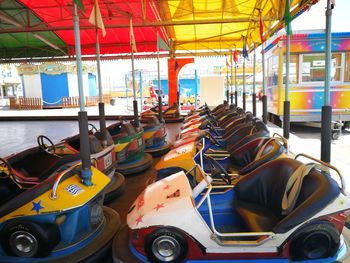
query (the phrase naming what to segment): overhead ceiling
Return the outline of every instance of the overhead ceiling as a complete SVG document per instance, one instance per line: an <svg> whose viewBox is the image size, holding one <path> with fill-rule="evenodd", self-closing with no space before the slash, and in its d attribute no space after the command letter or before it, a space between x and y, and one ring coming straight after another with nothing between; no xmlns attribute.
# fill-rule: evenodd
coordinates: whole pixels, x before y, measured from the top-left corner
<svg viewBox="0 0 350 263"><path fill-rule="evenodd" d="M101 54L107 57L114 54L125 54L130 53L130 18L132 17L135 36L138 52L145 52L149 55L155 55L157 36L157 31L171 48L171 55L175 55L179 52L188 52L192 54L203 51L214 54L234 49L242 50L243 40L245 36L248 47L252 48L254 43L260 44L259 23L261 14L266 38L284 26L283 21L285 5L285 0L160 0L98 0L107 34L104 38L99 34L101 49ZM18 59L49 58L73 58L75 53L73 23L73 0L0 0L0 60L8 62ZM81 44L83 56L93 56L95 52L96 35L94 26L88 22L94 0L83 0L85 11L79 10ZM314 4L319 0L291 0L291 13L294 18Z"/></svg>

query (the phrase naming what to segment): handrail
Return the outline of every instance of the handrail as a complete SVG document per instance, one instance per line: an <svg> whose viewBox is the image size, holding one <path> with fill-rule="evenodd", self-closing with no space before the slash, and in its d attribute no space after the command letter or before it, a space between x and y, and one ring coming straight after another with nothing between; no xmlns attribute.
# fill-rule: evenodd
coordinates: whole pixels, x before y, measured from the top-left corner
<svg viewBox="0 0 350 263"><path fill-rule="evenodd" d="M296 160L298 157L302 157L307 158L316 162L322 165L320 166L322 167L317 167L320 169L325 172L330 172L321 168L323 167L321 166L325 166L335 171L338 175L340 179L341 185L341 190L344 195L348 195L345 190L346 184L344 178L340 172L337 168L333 166L328 163L324 162L321 160L315 158L303 153L299 153L301 154L296 155L294 159Z"/></svg>
<svg viewBox="0 0 350 263"><path fill-rule="evenodd" d="M81 165L81 162L79 162L75 164L74 165L69 167L57 175L53 186L52 189L50 197L53 200L57 199L57 188L60 182L64 175L68 173L70 171L74 169L78 166Z"/></svg>
<svg viewBox="0 0 350 263"><path fill-rule="evenodd" d="M274 133L272 137L278 139L280 139L281 140L283 144L286 149L286 153L289 153L289 143L288 139L284 137L278 133Z"/></svg>

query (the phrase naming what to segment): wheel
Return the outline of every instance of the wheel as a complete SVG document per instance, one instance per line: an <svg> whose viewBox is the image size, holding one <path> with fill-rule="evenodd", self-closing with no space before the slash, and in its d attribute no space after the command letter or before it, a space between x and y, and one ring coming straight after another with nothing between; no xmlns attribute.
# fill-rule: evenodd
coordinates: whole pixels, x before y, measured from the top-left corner
<svg viewBox="0 0 350 263"><path fill-rule="evenodd" d="M340 131L333 131L332 130L331 135L332 140L338 140L340 137Z"/></svg>
<svg viewBox="0 0 350 263"><path fill-rule="evenodd" d="M7 160L6 160L2 158L0 158L0 179L5 179L9 177L11 173L12 168L11 167Z"/></svg>
<svg viewBox="0 0 350 263"><path fill-rule="evenodd" d="M1 243L3 248L8 255L27 258L32 257L44 257L50 254L51 252L56 246L60 241L60 232L57 225L51 224L41 224L29 221L14 221L5 226L1 233Z"/></svg>
<svg viewBox="0 0 350 263"><path fill-rule="evenodd" d="M340 240L340 235L337 229L331 223L327 222L317 222L302 229L292 240L290 248L290 254L292 260L303 260L320 259L334 256L339 248Z"/></svg>
<svg viewBox="0 0 350 263"><path fill-rule="evenodd" d="M39 147L44 151L50 154L55 154L56 149L55 146L51 140L47 137L43 135L39 135L37 138L37 142ZM47 145L45 142L46 140L48 143Z"/></svg>
<svg viewBox="0 0 350 263"><path fill-rule="evenodd" d="M205 159L208 161L210 167L211 173L211 177L218 177L222 179L227 185L231 185L231 178L228 173L222 165L216 160L212 157L208 155L204 154Z"/></svg>
<svg viewBox="0 0 350 263"><path fill-rule="evenodd" d="M146 237L145 242L145 251L148 258L151 262L180 262L185 259L188 251L188 245L186 239L179 233L173 229L159 229L154 232Z"/></svg>
<svg viewBox="0 0 350 263"><path fill-rule="evenodd" d="M95 127L92 123L88 123L89 130L89 134L93 134L98 131L96 127L96 125Z"/></svg>

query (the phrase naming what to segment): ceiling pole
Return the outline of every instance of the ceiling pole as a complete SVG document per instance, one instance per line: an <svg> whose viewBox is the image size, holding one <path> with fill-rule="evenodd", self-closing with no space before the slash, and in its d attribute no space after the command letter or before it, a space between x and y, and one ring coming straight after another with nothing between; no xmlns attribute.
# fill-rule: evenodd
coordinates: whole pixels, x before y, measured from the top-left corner
<svg viewBox="0 0 350 263"><path fill-rule="evenodd" d="M262 43L262 72L263 90L262 103L263 113L262 118L264 123L267 124L267 100L266 91L267 91L266 87L265 70L265 56L264 43Z"/></svg>
<svg viewBox="0 0 350 263"><path fill-rule="evenodd" d="M162 92L161 83L160 70L160 66L159 49L159 42L158 44L159 34L157 30L157 64L158 82L158 117L160 122L163 123L165 122L163 118L162 103Z"/></svg>
<svg viewBox="0 0 350 263"><path fill-rule="evenodd" d="M233 103L233 50L230 50L230 54L231 58L230 56L231 64L231 70L230 74L231 72L230 85L231 83L230 88L230 102L231 106Z"/></svg>
<svg viewBox="0 0 350 263"><path fill-rule="evenodd" d="M253 110L253 114L256 118L256 44L254 41L254 46L253 63L253 87L252 96Z"/></svg>
<svg viewBox="0 0 350 263"><path fill-rule="evenodd" d="M73 18L74 22L74 31L76 54L77 72L79 93L80 105L80 110L78 114L79 125L80 143L80 151L82 162L82 171L81 175L83 183L87 186L91 186L92 184L91 178L92 176L90 156L90 147L88 129L88 118L87 113L85 110L84 91L83 86L82 65L80 43L80 35L79 24L78 9L77 4L74 4L74 14Z"/></svg>
<svg viewBox="0 0 350 263"><path fill-rule="evenodd" d="M326 37L325 60L325 78L324 101L324 106L322 107L321 128L321 160L325 162L330 163L331 159L331 131L332 111L332 107L330 103L330 92L331 70L332 65L331 60L331 47L332 43L331 34L332 10L334 7L330 0L327 0L327 7L325 15L326 17Z"/></svg>
<svg viewBox="0 0 350 263"><path fill-rule="evenodd" d="M226 100L229 105L229 63L227 59L227 56L226 59Z"/></svg>
<svg viewBox="0 0 350 263"><path fill-rule="evenodd" d="M96 42L96 54L98 82L99 98L99 105L98 103L99 111L99 117L100 129L102 137L102 145L107 148L107 133L105 115L105 107L103 98L102 79L101 69L100 54L100 49L98 32L97 21L95 26ZM97 9L95 5L95 17L97 20Z"/></svg>
<svg viewBox="0 0 350 263"><path fill-rule="evenodd" d="M235 105L237 108L238 104L238 93L237 78L237 62L235 59L235 73L234 71L235 77ZM236 48L235 51L236 52L237 52Z"/></svg>

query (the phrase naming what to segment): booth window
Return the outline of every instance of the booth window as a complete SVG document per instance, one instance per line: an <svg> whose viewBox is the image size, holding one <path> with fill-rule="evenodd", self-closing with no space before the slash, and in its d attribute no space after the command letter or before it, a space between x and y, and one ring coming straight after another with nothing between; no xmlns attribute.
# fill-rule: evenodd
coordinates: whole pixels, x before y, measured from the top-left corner
<svg viewBox="0 0 350 263"><path fill-rule="evenodd" d="M348 51L345 55L345 60L344 75L345 73L344 78L344 82L350 82L350 54Z"/></svg>
<svg viewBox="0 0 350 263"><path fill-rule="evenodd" d="M267 86L277 86L278 84L278 56L272 55L274 56L269 57L267 61Z"/></svg>
<svg viewBox="0 0 350 263"><path fill-rule="evenodd" d="M299 55L295 54L291 54L290 57L289 76L289 83L293 84L297 84L299 79ZM283 59L283 84L287 83L286 82L286 57L284 54Z"/></svg>
<svg viewBox="0 0 350 263"><path fill-rule="evenodd" d="M325 54L304 54L302 57L302 82L319 82L325 80ZM333 53L332 58L331 81L340 81L341 79L340 75L341 71L341 54L337 53Z"/></svg>

